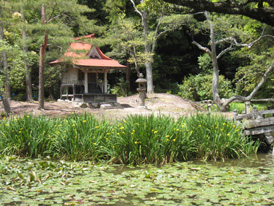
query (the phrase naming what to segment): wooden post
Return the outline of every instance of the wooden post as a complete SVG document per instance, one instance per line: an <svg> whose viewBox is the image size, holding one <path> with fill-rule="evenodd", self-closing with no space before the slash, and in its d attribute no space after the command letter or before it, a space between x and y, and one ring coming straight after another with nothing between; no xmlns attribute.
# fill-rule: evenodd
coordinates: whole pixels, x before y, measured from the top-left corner
<svg viewBox="0 0 274 206"><path fill-rule="evenodd" d="M69 87L67 85L66 88L67 98L65 99L68 99Z"/></svg>
<svg viewBox="0 0 274 206"><path fill-rule="evenodd" d="M73 83L73 94L72 101L76 100L75 99L75 85Z"/></svg>
<svg viewBox="0 0 274 206"><path fill-rule="evenodd" d="M233 119L235 123L236 121L236 117L238 116L237 109L234 109L233 112Z"/></svg>
<svg viewBox="0 0 274 206"><path fill-rule="evenodd" d="M105 68L104 73L104 93L108 94L107 93L108 91L107 90L107 71Z"/></svg>
<svg viewBox="0 0 274 206"><path fill-rule="evenodd" d="M62 84L60 87L60 99L62 99Z"/></svg>
<svg viewBox="0 0 274 206"><path fill-rule="evenodd" d="M85 89L84 87L84 93L88 93L88 73L87 69L85 69L84 74L84 85Z"/></svg>
<svg viewBox="0 0 274 206"><path fill-rule="evenodd" d="M127 90L127 96L130 90L130 72L131 74L130 65L128 61L127 60L127 65L126 76ZM128 58L128 55L127 56Z"/></svg>
<svg viewBox="0 0 274 206"><path fill-rule="evenodd" d="M96 87L98 87L98 72L96 72Z"/></svg>
<svg viewBox="0 0 274 206"><path fill-rule="evenodd" d="M246 101L245 104L245 112L246 114L250 114L251 112L250 108L251 102L250 101Z"/></svg>

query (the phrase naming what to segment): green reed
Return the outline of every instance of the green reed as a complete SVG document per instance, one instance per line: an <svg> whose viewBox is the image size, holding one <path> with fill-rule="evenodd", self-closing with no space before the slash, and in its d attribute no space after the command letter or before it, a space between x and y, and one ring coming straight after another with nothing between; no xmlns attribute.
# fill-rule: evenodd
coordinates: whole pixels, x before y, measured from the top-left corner
<svg viewBox="0 0 274 206"><path fill-rule="evenodd" d="M73 115L65 119L59 119L55 126L56 128L56 133L55 135L57 148L56 146L57 153L59 157L68 157L74 160L85 160L90 159L94 160L107 159L106 155L103 151L102 146L106 142L107 134L110 129L110 125L106 121L102 121L97 119L91 115L84 114L82 115Z"/></svg>
<svg viewBox="0 0 274 206"><path fill-rule="evenodd" d="M255 142L251 141L248 137L243 136L242 131L241 125L236 124L232 121L229 121L226 117L218 115L202 114L197 114L189 117L181 117L177 122L181 122L185 131L191 134L190 140L191 138L193 141L193 146L196 150L195 155L196 157L206 159L213 159L215 160L227 158L239 158L251 154L255 154L257 151L259 146L259 142Z"/></svg>
<svg viewBox="0 0 274 206"><path fill-rule="evenodd" d="M20 118L13 118L9 120L2 120L0 125L1 145L1 152L5 154L13 154L23 156L37 157L39 155L43 155L52 154L54 145L53 139L50 138L53 132L54 132L53 128L54 120L52 119L48 119L42 116L40 117L33 117L30 115L26 115Z"/></svg>
<svg viewBox="0 0 274 206"><path fill-rule="evenodd" d="M176 161L185 161L195 158L212 159L217 160L227 158L240 158L257 152L259 142L253 142L249 138L242 135L241 129L241 125L237 125L223 116L212 115L208 114L197 114L189 117L185 116L175 120L174 118L162 115L155 116L155 115L144 116L140 115L131 115L122 120L111 123L104 120L100 120L91 115L86 114L78 115L74 114L65 118L59 118L33 117L29 115L19 118L15 118L0 121L0 153L10 155L28 156L32 157L45 156L75 160L109 161L117 163L130 164L152 163L161 164Z"/></svg>

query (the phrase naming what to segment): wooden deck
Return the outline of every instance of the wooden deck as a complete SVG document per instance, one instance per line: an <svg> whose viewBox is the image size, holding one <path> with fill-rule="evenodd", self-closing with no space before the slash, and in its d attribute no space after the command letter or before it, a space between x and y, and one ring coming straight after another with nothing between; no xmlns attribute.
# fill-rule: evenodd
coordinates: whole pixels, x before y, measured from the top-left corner
<svg viewBox="0 0 274 206"><path fill-rule="evenodd" d="M89 85L89 93L84 93L84 85L80 82L76 82L74 83L70 83L62 84L60 90L60 98L63 99L67 99L71 101L77 102L94 103L117 103L117 95L113 94L110 94L103 92L100 86L92 84L91 82ZM63 93L64 88L66 91Z"/></svg>
<svg viewBox="0 0 274 206"><path fill-rule="evenodd" d="M102 102L109 103L117 103L117 95L113 94L109 94L95 93L89 93L85 94L62 94L61 100L62 99L68 99L75 102L79 102L94 103L98 103Z"/></svg>
<svg viewBox="0 0 274 206"><path fill-rule="evenodd" d="M273 114L274 116L274 110L270 110L256 111L255 109L255 112L248 114L237 114L237 111L234 111L234 120L238 122L242 122L243 124L243 131L245 135L252 136L258 136L262 135L263 136L265 141L268 145L272 145L274 142L273 134L274 132L274 119Z"/></svg>

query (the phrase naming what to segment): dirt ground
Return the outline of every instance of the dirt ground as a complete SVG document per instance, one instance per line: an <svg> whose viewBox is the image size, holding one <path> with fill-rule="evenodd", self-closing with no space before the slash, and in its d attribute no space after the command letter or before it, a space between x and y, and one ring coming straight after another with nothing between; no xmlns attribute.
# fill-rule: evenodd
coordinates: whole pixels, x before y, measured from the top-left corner
<svg viewBox="0 0 274 206"><path fill-rule="evenodd" d="M51 116L58 117L72 114L73 113L91 113L97 116L103 116L109 118L120 118L125 116L129 114L145 114L158 113L165 114L173 116L178 116L195 112L202 110L200 105L191 101L182 99L181 97L169 94L160 94L156 94L148 95L148 99L146 99L146 109L138 108L140 101L138 95L135 95L127 97L118 97L118 104L117 106L101 108L84 108L76 107L74 103L70 102L45 102L45 109L41 110L38 110L38 102L25 102L11 101L11 108L14 115L22 115L26 114ZM4 111L3 107L0 103L0 114Z"/></svg>

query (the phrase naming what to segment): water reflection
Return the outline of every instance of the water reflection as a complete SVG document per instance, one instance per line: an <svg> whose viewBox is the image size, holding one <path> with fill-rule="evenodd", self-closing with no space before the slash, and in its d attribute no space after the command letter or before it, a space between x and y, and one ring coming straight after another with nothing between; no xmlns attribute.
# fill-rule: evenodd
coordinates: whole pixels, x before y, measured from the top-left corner
<svg viewBox="0 0 274 206"><path fill-rule="evenodd" d="M241 159L226 159L223 161L204 161L199 159L191 161L193 164L202 165L210 165L220 167L228 167L232 166L237 167L254 167L273 166L274 164L274 155L273 155L270 153L259 153L259 154L245 158Z"/></svg>

